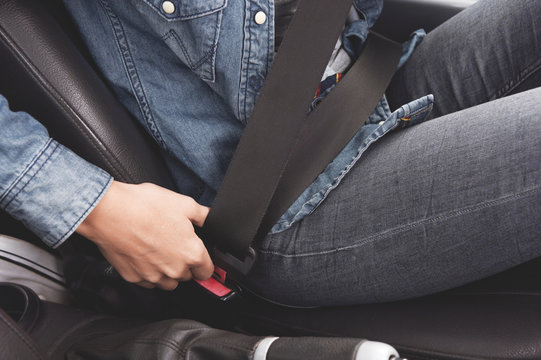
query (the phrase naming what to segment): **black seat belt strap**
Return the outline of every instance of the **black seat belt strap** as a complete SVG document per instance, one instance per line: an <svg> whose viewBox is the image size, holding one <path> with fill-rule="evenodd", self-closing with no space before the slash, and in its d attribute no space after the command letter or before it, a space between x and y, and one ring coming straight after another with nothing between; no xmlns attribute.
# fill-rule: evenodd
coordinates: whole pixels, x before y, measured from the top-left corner
<svg viewBox="0 0 541 360"><path fill-rule="evenodd" d="M292 150L313 96L330 57L336 41L339 37L353 0L320 0L316 3L301 0L281 45L261 91L252 115L247 124L214 202L204 228L204 239L212 245L230 253L241 260L246 256L248 247L256 235Z"/></svg>
<svg viewBox="0 0 541 360"><path fill-rule="evenodd" d="M259 230L256 238L265 236L271 228L289 207L340 152L358 131L374 110L391 80L399 61L402 52L400 45L371 32L368 37L362 54L339 83L323 100L306 119L298 140Z"/></svg>
<svg viewBox="0 0 541 360"><path fill-rule="evenodd" d="M246 265L245 259L252 256L250 245L256 238L264 236L284 212L346 145L373 111L391 79L401 54L401 45L374 34L369 36L362 54L343 79L311 113L307 114L308 109L352 3L352 0L319 0L317 6L307 1L301 1L259 97L254 111L243 134L203 229L202 237L212 247L211 252L217 265L246 274L251 264Z"/></svg>

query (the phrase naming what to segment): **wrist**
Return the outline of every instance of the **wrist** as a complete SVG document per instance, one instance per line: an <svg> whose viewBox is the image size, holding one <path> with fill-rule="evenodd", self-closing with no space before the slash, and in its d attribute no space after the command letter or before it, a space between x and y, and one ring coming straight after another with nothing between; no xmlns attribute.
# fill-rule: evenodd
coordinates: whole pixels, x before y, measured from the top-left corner
<svg viewBox="0 0 541 360"><path fill-rule="evenodd" d="M116 201L117 194L121 189L124 184L115 180L114 180L103 196L75 231L86 238L93 241L98 237L100 224L104 224L107 219L112 215L111 211Z"/></svg>

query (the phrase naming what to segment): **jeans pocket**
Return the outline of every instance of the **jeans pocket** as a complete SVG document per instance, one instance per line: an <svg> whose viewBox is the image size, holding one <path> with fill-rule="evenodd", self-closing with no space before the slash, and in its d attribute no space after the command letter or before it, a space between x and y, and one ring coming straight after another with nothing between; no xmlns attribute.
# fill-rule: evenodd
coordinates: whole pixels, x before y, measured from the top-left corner
<svg viewBox="0 0 541 360"><path fill-rule="evenodd" d="M149 18L149 24L154 27L167 45L181 61L203 80L211 82L215 82L215 61L223 10L227 5L227 0L192 0L188 1L174 0L167 1L157 0L137 0L145 2L152 11L141 14Z"/></svg>

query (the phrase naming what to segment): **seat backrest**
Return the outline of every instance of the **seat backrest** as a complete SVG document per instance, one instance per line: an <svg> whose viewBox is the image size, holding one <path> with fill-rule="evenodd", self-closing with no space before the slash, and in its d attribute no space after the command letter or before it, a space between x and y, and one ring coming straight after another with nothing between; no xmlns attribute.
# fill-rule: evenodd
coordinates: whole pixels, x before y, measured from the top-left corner
<svg viewBox="0 0 541 360"><path fill-rule="evenodd" d="M410 34L417 29L424 29L427 33L451 17L478 1L479 0L385 0L382 13L379 19L375 25L374 30L383 35L400 42L407 40Z"/></svg>

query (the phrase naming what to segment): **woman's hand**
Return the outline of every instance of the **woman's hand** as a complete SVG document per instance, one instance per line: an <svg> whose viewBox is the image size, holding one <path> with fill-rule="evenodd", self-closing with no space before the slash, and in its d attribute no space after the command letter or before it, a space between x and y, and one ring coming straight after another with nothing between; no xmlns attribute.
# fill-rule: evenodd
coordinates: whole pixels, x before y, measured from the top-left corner
<svg viewBox="0 0 541 360"><path fill-rule="evenodd" d="M209 278L213 273L214 266L202 241L195 234L193 225L202 226L210 209L201 205L191 198L152 184L132 185L114 181L102 199L76 231L96 244L106 258L126 281L150 288L156 286L168 290L175 289L179 281L186 281L194 278L204 280Z"/></svg>

